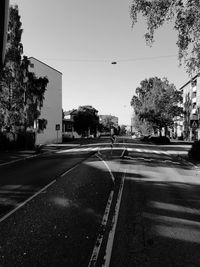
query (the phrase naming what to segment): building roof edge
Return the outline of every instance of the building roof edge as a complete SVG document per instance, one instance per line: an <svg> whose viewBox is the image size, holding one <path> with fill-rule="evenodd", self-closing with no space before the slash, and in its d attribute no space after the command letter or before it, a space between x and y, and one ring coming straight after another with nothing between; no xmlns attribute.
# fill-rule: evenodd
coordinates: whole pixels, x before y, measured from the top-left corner
<svg viewBox="0 0 200 267"><path fill-rule="evenodd" d="M178 89L181 90L193 80L197 78L199 75L198 73L197 75L196 75L193 77L187 82L185 84Z"/></svg>
<svg viewBox="0 0 200 267"><path fill-rule="evenodd" d="M32 56L27 58L29 59L33 59L37 61L50 68L54 70L62 75L63 75L62 72L61 72L47 64L40 60Z"/></svg>

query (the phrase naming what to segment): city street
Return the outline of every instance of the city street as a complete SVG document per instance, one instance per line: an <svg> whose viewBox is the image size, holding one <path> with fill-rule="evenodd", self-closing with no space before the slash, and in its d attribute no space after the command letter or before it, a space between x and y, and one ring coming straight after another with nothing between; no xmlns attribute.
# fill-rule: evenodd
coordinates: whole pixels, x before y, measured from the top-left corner
<svg viewBox="0 0 200 267"><path fill-rule="evenodd" d="M67 266L71 267L114 266L200 266L200 261L198 256L200 248L200 176L199 169L179 156L186 155L190 145L179 143L173 143L163 146L142 143L138 140L120 137L112 148L108 139L80 145L76 147L55 149L52 153L41 154L37 157L8 164L0 167L1 178L0 187L0 263L0 267L41 266Z"/></svg>

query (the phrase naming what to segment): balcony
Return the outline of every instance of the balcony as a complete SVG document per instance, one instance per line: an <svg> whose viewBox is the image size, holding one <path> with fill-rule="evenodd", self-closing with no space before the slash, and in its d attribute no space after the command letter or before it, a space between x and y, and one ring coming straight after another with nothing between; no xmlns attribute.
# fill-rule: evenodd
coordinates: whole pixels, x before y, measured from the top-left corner
<svg viewBox="0 0 200 267"><path fill-rule="evenodd" d="M192 87L192 92L196 92L197 90L197 86L193 86L195 87Z"/></svg>
<svg viewBox="0 0 200 267"><path fill-rule="evenodd" d="M193 115L197 114L197 109L195 108L193 108L191 114L192 112L192 116Z"/></svg>
<svg viewBox="0 0 200 267"><path fill-rule="evenodd" d="M190 115L190 120L198 120L198 116L196 115Z"/></svg>
<svg viewBox="0 0 200 267"><path fill-rule="evenodd" d="M192 103L196 103L197 99L195 96L192 100Z"/></svg>

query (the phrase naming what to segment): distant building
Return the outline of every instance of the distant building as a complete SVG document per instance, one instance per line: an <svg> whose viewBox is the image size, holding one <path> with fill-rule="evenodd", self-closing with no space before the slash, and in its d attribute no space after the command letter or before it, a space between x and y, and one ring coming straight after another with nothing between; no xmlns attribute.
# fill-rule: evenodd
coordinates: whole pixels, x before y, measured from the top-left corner
<svg viewBox="0 0 200 267"><path fill-rule="evenodd" d="M177 131L179 128L179 131L183 133L183 138L191 141L200 139L200 79L199 75L196 75L189 81L180 88L183 98L183 103L184 115L182 118L178 118L177 127Z"/></svg>
<svg viewBox="0 0 200 267"><path fill-rule="evenodd" d="M63 134L63 140L68 139L74 139L84 137L95 137L99 135L97 129L91 129L89 126L88 130L83 133L81 134L83 135L78 134L75 130L74 123L74 118L77 114L78 113L78 109L72 109L74 110L64 111L63 116L63 125L62 132L63 130L62 136ZM94 114L94 115L98 116L98 110L94 109L93 107L88 105L89 106L82 106L84 107L92 110Z"/></svg>
<svg viewBox="0 0 200 267"><path fill-rule="evenodd" d="M33 57L30 57L30 67L29 71L33 71L37 77L42 77L46 76L50 82L47 84L47 88L44 95L44 99L43 106L41 109L41 113L39 119L34 123L34 127L36 134L36 144L44 144L60 142L62 141L62 73L41 61ZM47 120L46 128L42 132L37 130L41 119Z"/></svg>
<svg viewBox="0 0 200 267"><path fill-rule="evenodd" d="M74 117L77 113L77 109L72 109L74 110L65 111L63 115L64 116L63 119L63 130L62 128L63 134L63 139L69 139L67 138L71 139L78 138L82 137L74 130Z"/></svg>

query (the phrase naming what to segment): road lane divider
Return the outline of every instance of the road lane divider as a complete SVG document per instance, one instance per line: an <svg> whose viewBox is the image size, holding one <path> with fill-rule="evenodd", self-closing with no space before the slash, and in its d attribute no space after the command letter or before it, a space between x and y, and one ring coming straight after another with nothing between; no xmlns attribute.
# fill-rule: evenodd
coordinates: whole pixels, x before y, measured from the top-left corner
<svg viewBox="0 0 200 267"><path fill-rule="evenodd" d="M96 240L88 266L89 267L95 267L99 256L99 254L104 236L105 231L109 216L111 207L113 200L114 191L114 187L113 187L108 198L108 199L104 213L101 223L100 228L100 230ZM98 152L96 155L97 159L98 157L106 167L110 175L113 182L114 184L115 182L115 178L110 168L106 162L100 155Z"/></svg>
<svg viewBox="0 0 200 267"><path fill-rule="evenodd" d="M96 155L96 157L97 157L101 160L108 170L110 174L112 181L115 182L115 179L113 174L110 168L106 162L99 154L98 152Z"/></svg>
<svg viewBox="0 0 200 267"><path fill-rule="evenodd" d="M107 203L101 223L100 228L100 230L96 240L95 245L93 249L91 257L89 262L88 267L95 267L97 262L98 258L102 243L105 231L106 226L107 224L110 211L113 198L114 192L114 190L111 190Z"/></svg>
<svg viewBox="0 0 200 267"><path fill-rule="evenodd" d="M117 198L117 202L115 208L114 214L112 220L112 226L108 236L108 239L105 254L103 267L109 267L112 253L112 251L116 229L119 213L121 201L124 185L124 183L126 175L126 171L125 171L122 177L122 179L119 190Z"/></svg>

